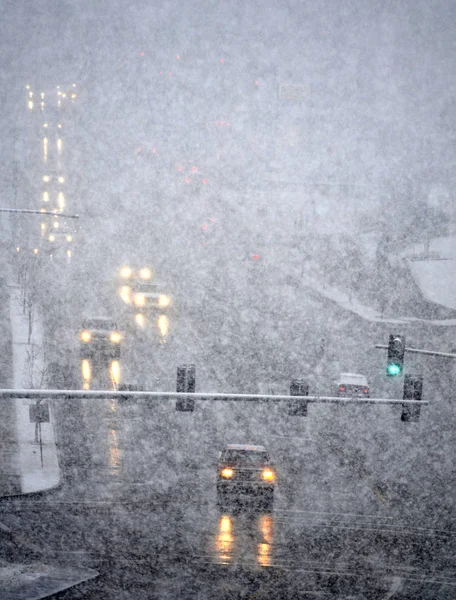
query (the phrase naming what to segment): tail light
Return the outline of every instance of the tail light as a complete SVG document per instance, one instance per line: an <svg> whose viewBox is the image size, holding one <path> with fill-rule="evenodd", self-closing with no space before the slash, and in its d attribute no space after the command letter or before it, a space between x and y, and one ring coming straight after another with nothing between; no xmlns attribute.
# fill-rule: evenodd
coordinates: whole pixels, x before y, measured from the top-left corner
<svg viewBox="0 0 456 600"><path fill-rule="evenodd" d="M345 391L345 386L341 385L340 387L339 385L339 391Z"/></svg>
<svg viewBox="0 0 456 600"><path fill-rule="evenodd" d="M369 393L369 389L368 387L364 387L363 390L364 394L368 394Z"/></svg>

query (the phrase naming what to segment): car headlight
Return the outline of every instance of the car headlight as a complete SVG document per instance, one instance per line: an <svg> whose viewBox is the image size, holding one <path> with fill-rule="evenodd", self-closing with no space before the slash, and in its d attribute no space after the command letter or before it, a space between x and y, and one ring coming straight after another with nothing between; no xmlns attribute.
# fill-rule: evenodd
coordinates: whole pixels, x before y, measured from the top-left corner
<svg viewBox="0 0 456 600"><path fill-rule="evenodd" d="M91 332L87 330L83 330L85 331L82 331L80 337L82 342L88 342L91 340L92 336Z"/></svg>
<svg viewBox="0 0 456 600"><path fill-rule="evenodd" d="M136 293L134 297L134 303L138 306L144 306L146 302L146 298L144 294L140 293Z"/></svg>
<svg viewBox="0 0 456 600"><path fill-rule="evenodd" d="M127 279L131 277L133 272L131 268L127 266L125 266L121 268L120 273L121 277L125 279Z"/></svg>
<svg viewBox="0 0 456 600"><path fill-rule="evenodd" d="M139 274L140 278L144 280L148 280L151 278L152 274L151 269L147 268L141 268L139 272Z"/></svg>
<svg viewBox="0 0 456 600"><path fill-rule="evenodd" d="M228 479L233 477L234 473L234 471L233 469L228 467L229 468L224 468L221 472L221 476L224 478Z"/></svg>
<svg viewBox="0 0 456 600"><path fill-rule="evenodd" d="M164 295L160 295L158 301L159 306L162 308L168 307L170 303L170 299L168 296Z"/></svg>
<svg viewBox="0 0 456 600"><path fill-rule="evenodd" d="M112 343L120 343L121 339L121 337L120 333L116 332L112 332L110 336L110 339Z"/></svg>
<svg viewBox="0 0 456 600"><path fill-rule="evenodd" d="M271 469L267 468L264 468L262 472L262 476L263 480L267 481L272 482L275 480L275 474Z"/></svg>

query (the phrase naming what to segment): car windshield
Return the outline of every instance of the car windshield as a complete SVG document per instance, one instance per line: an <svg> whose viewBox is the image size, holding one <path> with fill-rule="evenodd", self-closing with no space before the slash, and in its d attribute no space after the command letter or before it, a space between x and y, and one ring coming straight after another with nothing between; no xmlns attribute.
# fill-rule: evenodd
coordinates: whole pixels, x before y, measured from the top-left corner
<svg viewBox="0 0 456 600"><path fill-rule="evenodd" d="M116 330L116 323L113 321L105 319L88 319L83 322L83 326L85 329L104 330Z"/></svg>
<svg viewBox="0 0 456 600"><path fill-rule="evenodd" d="M456 0L2 0L0 12L0 598L152 600L456 600L456 510Z"/></svg>
<svg viewBox="0 0 456 600"><path fill-rule="evenodd" d="M257 467L267 464L269 460L267 453L265 452L242 450L237 450L229 449L223 454L222 459L224 463L234 466Z"/></svg>

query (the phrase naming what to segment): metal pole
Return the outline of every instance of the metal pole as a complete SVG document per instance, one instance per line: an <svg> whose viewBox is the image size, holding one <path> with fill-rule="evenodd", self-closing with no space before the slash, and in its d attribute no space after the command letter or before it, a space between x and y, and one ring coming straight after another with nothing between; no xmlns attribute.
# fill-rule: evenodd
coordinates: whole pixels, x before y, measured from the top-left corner
<svg viewBox="0 0 456 600"><path fill-rule="evenodd" d="M41 215L45 214L49 215L62 217L75 219L79 219L79 215L75 214L76 215L71 215L64 213L59 213L55 211L44 211L38 210L20 209L4 208L0 208L0 212L16 213L25 214L34 214Z"/></svg>
<svg viewBox="0 0 456 600"><path fill-rule="evenodd" d="M116 391L106 390L62 390L0 389L0 399L30 398L28 399L45 398L50 399L54 398L63 400L75 398L106 399L126 398L137 399L171 399L188 398L189 392ZM427 405L428 401L422 401L385 398L375 398L310 396L271 395L249 394L229 394L209 392L205 393L191 393L192 399L199 400L252 401L268 400L273 401L300 401L305 402L335 404L412 404Z"/></svg>
<svg viewBox="0 0 456 600"><path fill-rule="evenodd" d="M449 358L456 358L456 354L452 353L447 353L432 351L418 349L410 348L405 348L405 351L408 352L412 353L419 354ZM384 345L376 344L374 348L388 349L388 345Z"/></svg>

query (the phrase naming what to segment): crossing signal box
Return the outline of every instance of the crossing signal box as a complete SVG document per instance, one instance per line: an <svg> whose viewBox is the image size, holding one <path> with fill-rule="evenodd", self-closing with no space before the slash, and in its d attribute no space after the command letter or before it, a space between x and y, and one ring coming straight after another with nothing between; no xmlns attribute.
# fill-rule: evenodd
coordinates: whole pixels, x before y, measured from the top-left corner
<svg viewBox="0 0 456 600"><path fill-rule="evenodd" d="M387 376L398 376L402 375L405 350L405 337L398 335L390 335L389 338L387 365Z"/></svg>
<svg viewBox="0 0 456 600"><path fill-rule="evenodd" d="M195 393L196 383L196 378L195 365L182 365L177 367L177 382L176 391L182 393L186 392ZM188 397L185 397L176 399L176 411L194 412L195 402L194 398Z"/></svg>
<svg viewBox="0 0 456 600"><path fill-rule="evenodd" d="M403 400L411 400L422 401L423 377L419 375L405 375L404 380L404 385ZM417 405L402 404L402 408L401 421L406 422L418 422L419 420L421 407Z"/></svg>
<svg viewBox="0 0 456 600"><path fill-rule="evenodd" d="M290 400L289 403L288 414L292 416L307 416L307 401L301 400ZM309 390L309 385L306 381L302 380L292 380L290 386L290 396L308 396Z"/></svg>

